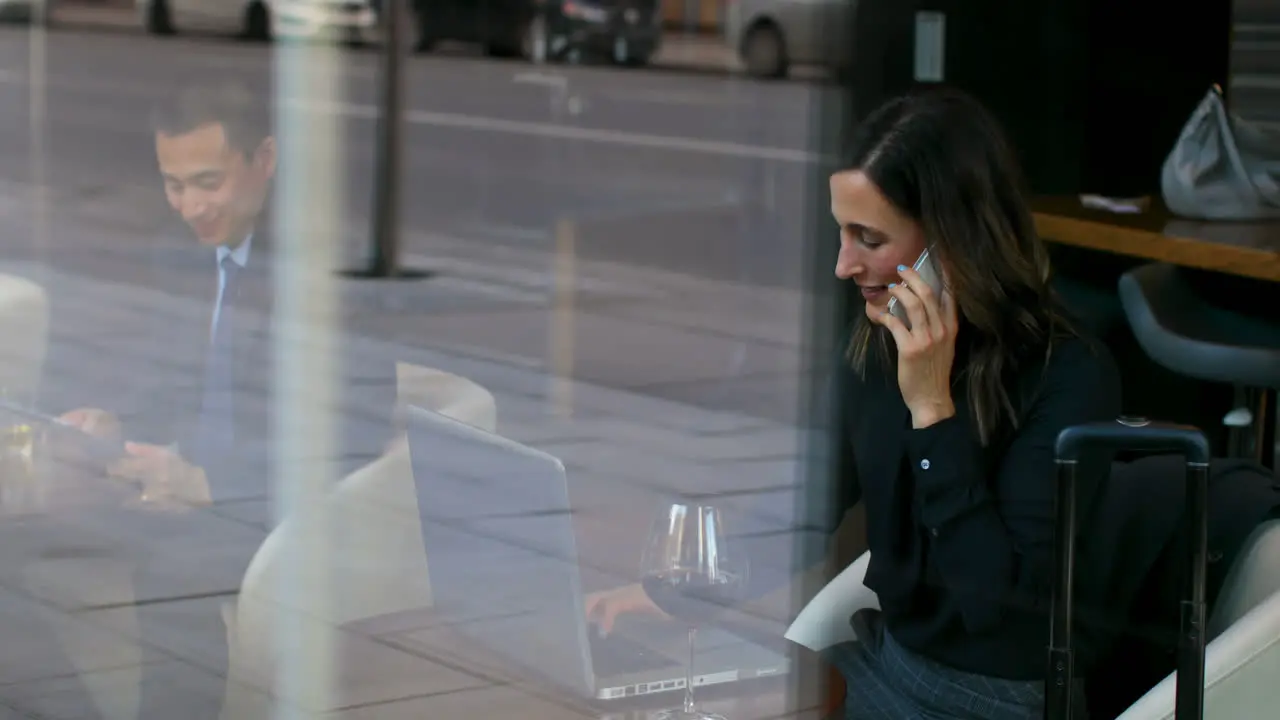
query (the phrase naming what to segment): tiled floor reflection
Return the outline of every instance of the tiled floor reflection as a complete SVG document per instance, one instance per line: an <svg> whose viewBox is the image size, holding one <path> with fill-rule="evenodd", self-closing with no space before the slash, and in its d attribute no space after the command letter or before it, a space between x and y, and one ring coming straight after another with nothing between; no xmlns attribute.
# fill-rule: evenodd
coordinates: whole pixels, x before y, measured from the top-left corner
<svg viewBox="0 0 1280 720"><path fill-rule="evenodd" d="M214 717L225 702L231 720L268 717L270 677L236 678L227 689L226 628L219 614L235 599L247 563L261 545L271 524L265 499L238 500L178 517L139 518L94 502L76 486L48 492L45 513L7 520L0 527L0 624L6 630L0 650L0 701L38 718L135 718L140 681L149 697L143 717ZM658 502L680 491L723 496L726 504L749 503L765 494L779 497L777 511L784 516L799 473L800 430L758 415L702 409L673 400L576 380L573 385L573 412L565 417L547 400L547 373L535 368L435 350L431 338L459 336L438 325L418 343L385 337L360 337L362 351L387 359L443 368L481 384L496 397L499 433L561 457L568 470L585 585L600 588L631 580L637 571L639 548ZM342 718L422 717L436 712L474 717L579 717L582 710L529 696L461 667L451 667L358 638L344 638L340 675ZM60 305L61 333L127 330L146 324L150 307L171 315L199 315L199 305L182 294L42 269L43 284ZM87 373L72 376L69 385L92 385L120 367L149 362L145 357L111 356L109 348L86 345ZM762 718L795 711L796 698L767 696L733 707L734 718L753 718L752 704L771 708ZM672 367L651 379L695 383L715 377L716 367ZM154 369L157 373L194 374L196 358L176 355ZM600 344L608 346L609 333L629 333L629 325L602 324ZM773 350L778 371L796 367L783 351ZM479 339L501 326L478 327ZM643 346L618 351L640 356Z"/></svg>
<svg viewBox="0 0 1280 720"><path fill-rule="evenodd" d="M140 668L117 668L91 671L76 677L59 677L23 683L8 693L9 702L15 707L36 717L54 720L74 720L97 717L130 717L138 714L140 687L151 696L149 711L156 717L191 718L195 720L217 719L223 691L223 679L211 672L180 661L166 660L146 667L146 682L140 685Z"/></svg>
<svg viewBox="0 0 1280 720"><path fill-rule="evenodd" d="M45 496L45 514L29 514L0 523L0 625L6 628L0 655L0 700L19 712L42 718L218 717L234 720L269 717L271 677L234 678L227 686L226 629L220 613L235 600L246 564L265 540L272 519L265 499L237 500L180 517L136 518L73 486L52 488ZM360 338L362 352L386 359L443 368L481 384L496 397L499 433L560 457L568 469L585 586L596 589L631 580L637 571L639 548L657 504L675 493L724 494L724 504L748 504L766 495L779 497L777 511L784 516L798 476L802 435L796 427L748 413L704 410L681 402L577 379L573 385L573 411L567 417L547 400L547 374L540 368L436 350L430 340L407 342L380 334ZM419 717L436 712L484 717L581 717L585 710L527 694L480 672L411 655L368 639L344 637L339 675L341 718ZM180 293L42 269L39 277L62 311L58 333L124 333L146 324L151 309L174 316L198 315L200 306ZM114 368L149 362L145 355L112 357L109 345L85 344L88 372L72 375L68 391L105 380ZM800 699L776 693L726 705L734 718L777 717L798 710ZM659 382L714 382L715 365L669 369L649 377ZM175 355L154 368L157 373L192 375L197 358ZM629 333L629 325L599 325L605 346L609 333ZM796 366L782 351L775 351L779 371ZM466 339L437 324L435 337ZM146 710L138 711L140 694L147 694ZM33 273L29 264L10 271ZM370 329L388 320L381 313ZM619 351L641 354L641 346Z"/></svg>

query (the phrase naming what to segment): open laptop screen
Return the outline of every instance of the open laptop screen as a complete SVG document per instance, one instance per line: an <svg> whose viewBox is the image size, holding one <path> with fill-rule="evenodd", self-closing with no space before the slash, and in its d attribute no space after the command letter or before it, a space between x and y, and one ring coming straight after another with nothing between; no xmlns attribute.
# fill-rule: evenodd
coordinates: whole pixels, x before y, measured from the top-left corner
<svg viewBox="0 0 1280 720"><path fill-rule="evenodd" d="M586 629L564 466L555 457L420 408L409 408L409 445L419 502L433 598L437 615L459 632L514 663L536 671L564 687L589 695L594 684L586 662Z"/></svg>

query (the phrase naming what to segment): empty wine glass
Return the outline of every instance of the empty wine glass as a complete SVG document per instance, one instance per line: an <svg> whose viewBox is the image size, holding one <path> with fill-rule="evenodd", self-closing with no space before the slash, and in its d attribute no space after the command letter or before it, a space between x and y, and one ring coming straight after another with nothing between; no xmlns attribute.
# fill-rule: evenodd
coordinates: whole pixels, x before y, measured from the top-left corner
<svg viewBox="0 0 1280 720"><path fill-rule="evenodd" d="M687 624L689 653L683 708L663 713L664 720L724 720L723 716L699 711L694 700L696 635L698 626L708 621L719 609L738 599L746 583L747 565L745 558L736 555L728 549L720 511L713 506L687 503L672 503L656 518L650 531L642 559L642 586L652 601L667 614Z"/></svg>

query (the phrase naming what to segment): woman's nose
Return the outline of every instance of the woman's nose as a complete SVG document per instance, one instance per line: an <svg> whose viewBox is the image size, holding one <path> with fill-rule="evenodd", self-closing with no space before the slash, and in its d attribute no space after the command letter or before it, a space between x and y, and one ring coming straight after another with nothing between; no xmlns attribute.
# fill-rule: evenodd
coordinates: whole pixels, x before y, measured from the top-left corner
<svg viewBox="0 0 1280 720"><path fill-rule="evenodd" d="M835 274L839 279L846 280L851 278L861 270L860 265L858 260L856 250L842 245L839 251L836 263Z"/></svg>

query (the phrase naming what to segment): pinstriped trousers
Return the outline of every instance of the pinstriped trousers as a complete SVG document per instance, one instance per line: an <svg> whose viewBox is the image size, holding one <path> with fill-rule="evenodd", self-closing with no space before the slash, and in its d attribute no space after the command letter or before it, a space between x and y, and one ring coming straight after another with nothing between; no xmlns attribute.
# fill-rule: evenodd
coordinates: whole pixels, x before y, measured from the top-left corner
<svg viewBox="0 0 1280 720"><path fill-rule="evenodd" d="M1043 718L1044 681L1021 681L992 678L956 670L921 656L899 645L886 630L880 613L865 611L857 618L859 641L839 644L826 651L827 659L842 675L847 685L844 706L831 720L1037 720Z"/></svg>

